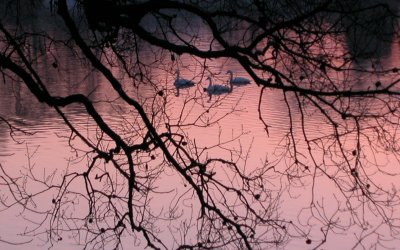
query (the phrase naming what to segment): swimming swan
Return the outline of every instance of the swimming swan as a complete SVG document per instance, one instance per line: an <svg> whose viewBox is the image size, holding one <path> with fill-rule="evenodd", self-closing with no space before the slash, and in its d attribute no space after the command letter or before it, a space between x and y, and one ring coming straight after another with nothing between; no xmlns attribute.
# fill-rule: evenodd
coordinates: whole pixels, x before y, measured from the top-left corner
<svg viewBox="0 0 400 250"><path fill-rule="evenodd" d="M180 74L179 70L176 70L176 75L177 73L176 79L174 83L175 86L177 90L177 92L176 96L179 96L179 90L182 89L191 87L195 86L195 83L192 81L187 79L181 78L180 79Z"/></svg>
<svg viewBox="0 0 400 250"><path fill-rule="evenodd" d="M230 86L224 85L213 84L211 76L208 76L207 79L209 80L209 84L206 90L209 96L209 100L207 101L210 101L212 97L212 95L220 95L230 93L232 92L233 86L231 83Z"/></svg>
<svg viewBox="0 0 400 250"><path fill-rule="evenodd" d="M241 86L246 85L251 83L252 82L248 79L243 77L237 77L233 78L233 73L230 69L229 71L228 69L227 74L230 74L230 80L229 82L233 85L237 86Z"/></svg>

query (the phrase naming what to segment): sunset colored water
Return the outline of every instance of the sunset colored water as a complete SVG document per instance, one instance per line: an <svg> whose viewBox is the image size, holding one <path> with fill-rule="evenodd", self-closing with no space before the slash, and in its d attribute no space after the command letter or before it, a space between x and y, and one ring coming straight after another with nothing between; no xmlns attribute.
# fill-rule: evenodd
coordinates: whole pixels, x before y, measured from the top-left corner
<svg viewBox="0 0 400 250"><path fill-rule="evenodd" d="M394 115L385 120L375 119L360 121L364 128L359 129L352 120L334 113L329 116L312 104L312 97L307 103L296 94L272 88L263 88L251 80L251 85L235 86L230 93L208 96L209 75L215 84L228 86L229 78L228 70L232 70L235 77L251 78L236 60L228 59L201 59L185 54L179 55L149 46L141 46L142 65L155 65L144 74L128 75L110 48L102 58L126 93L141 105L159 134L168 139L168 132L176 137L177 145L169 142L166 146L170 149L179 164L190 165L190 157L175 150L182 146L202 163L210 159L218 159L206 169L218 184L207 186L210 203L227 205L235 212L228 215L244 223L250 219L240 197L252 202L247 206L260 214L270 213L271 224L253 225L257 240L272 242L283 239L286 244L277 245L275 249L362 249L378 241L388 248L397 246L400 242L396 234L399 218L398 181L400 170L396 152L397 143L376 130L397 134L398 121ZM60 109L68 120L89 143L85 144L77 134L73 133L58 112L34 98L26 86L11 76L0 80L0 198L2 202L0 209L0 249L80 249L87 243L89 248L99 249L113 241L122 226L116 222L122 218L128 190L128 182L122 173L128 169L125 159L115 148L115 144L96 124L82 105L73 105ZM145 125L137 111L119 96L104 75L95 70L76 47L66 48L63 43L47 44L39 36L32 38L29 57L35 58L33 66L45 83L50 93L56 96L83 94L89 97L104 121L132 146L153 139L146 134ZM165 156L155 142L152 151L145 148L132 156L138 179L143 180L134 197L136 219L147 212L155 221L146 221L168 248L176 248L179 243L195 244L200 237L196 235L197 231L205 233L208 227L200 223L202 215L195 191L188 186L187 180L168 164ZM398 74L395 70L374 74L360 71L339 72L329 71L325 73L337 83L352 83L352 89L367 90L380 87L376 83L389 84L397 79ZM374 57L351 63L355 67L380 70L397 68L400 62L400 42L396 36L392 41L379 44L377 53ZM26 30L37 32L44 30L60 39L65 37L64 30L59 28L62 22L48 11L49 6L44 5L35 12L44 19L25 19ZM123 231L120 244L127 249L143 249L147 243L135 233ZM198 34L194 41L202 50L210 47L210 30L197 29L193 27L181 27L189 37L192 32ZM105 152L115 150L116 167L111 162L94 159L94 149L87 147L91 143ZM379 100L360 102L361 110L367 114L384 108ZM327 43L327 47L342 55L353 45L343 37L344 44ZM195 86L177 90L175 84L177 69L181 78L193 81ZM239 194L231 187L248 188L249 196ZM289 64L284 57L275 67L284 70ZM87 205L96 202L97 209L94 213ZM85 174L88 168L92 169L90 182ZM195 182L201 183L206 181L193 174ZM155 26L150 20L146 20L149 29ZM368 197L360 187L371 190ZM89 200L87 194L103 199ZM305 109L300 109L299 100L304 101ZM91 233L100 229L101 233L95 237ZM215 226L226 226L224 222L216 222ZM328 117L339 124L336 128ZM113 211L121 217L113 217ZM234 32L231 40L237 39ZM74 228L85 228L82 232ZM48 232L49 227L57 230ZM19 189L15 182L25 189Z"/></svg>

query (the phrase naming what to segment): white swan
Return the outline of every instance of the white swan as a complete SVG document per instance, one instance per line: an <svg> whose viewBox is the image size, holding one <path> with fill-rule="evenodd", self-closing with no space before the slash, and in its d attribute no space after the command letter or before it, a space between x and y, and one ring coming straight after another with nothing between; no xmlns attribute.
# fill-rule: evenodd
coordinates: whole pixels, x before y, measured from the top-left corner
<svg viewBox="0 0 400 250"><path fill-rule="evenodd" d="M191 87L195 86L195 83L192 81L187 79L181 78L180 79L180 74L179 70L176 70L176 75L177 73L176 79L174 83L175 86L177 90L177 92L176 96L179 96L179 90L182 89Z"/></svg>
<svg viewBox="0 0 400 250"><path fill-rule="evenodd" d="M246 85L251 83L252 82L248 79L243 77L237 77L233 78L233 73L230 69L229 71L228 69L227 74L230 74L230 80L229 82L233 85L237 86L241 86Z"/></svg>
<svg viewBox="0 0 400 250"><path fill-rule="evenodd" d="M223 85L214 84L213 85L211 76L208 76L207 79L209 80L209 84L206 90L209 96L209 100L207 101L210 101L212 97L212 95L220 95L230 93L232 92L233 86L231 82L230 85L231 86Z"/></svg>

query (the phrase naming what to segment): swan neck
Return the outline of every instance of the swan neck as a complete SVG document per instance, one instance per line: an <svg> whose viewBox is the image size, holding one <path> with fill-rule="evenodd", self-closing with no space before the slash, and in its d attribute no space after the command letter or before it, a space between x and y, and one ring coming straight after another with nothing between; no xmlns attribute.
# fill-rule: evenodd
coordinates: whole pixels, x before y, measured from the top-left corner
<svg viewBox="0 0 400 250"><path fill-rule="evenodd" d="M232 82L233 78L233 72L229 71L228 73L230 74L230 82Z"/></svg>

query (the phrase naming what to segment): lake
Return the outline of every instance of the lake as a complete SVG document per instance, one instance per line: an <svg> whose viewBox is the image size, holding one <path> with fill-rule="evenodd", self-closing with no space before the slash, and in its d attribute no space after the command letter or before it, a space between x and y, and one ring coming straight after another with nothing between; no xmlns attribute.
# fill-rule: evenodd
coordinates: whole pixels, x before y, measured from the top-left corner
<svg viewBox="0 0 400 250"><path fill-rule="evenodd" d="M383 123L378 119L362 121L361 142L362 153L360 162L364 184L370 186L377 203L371 203L354 188L349 169L345 169L330 121L315 106L304 104L304 109L299 108L298 99L294 94L271 88L263 90L252 81L250 85L234 87L231 93L209 97L205 90L209 84L207 77L211 75L214 83L227 85L229 78L228 70L232 70L235 76L250 78L244 69L233 59L200 59L186 54L178 55L139 43L138 48L143 68L129 76L109 47L102 52L96 51L110 67L111 71L129 96L140 103L160 133L168 131L181 135L190 152L196 152L200 161L216 158L227 159L236 163L244 174L264 176L261 199L266 207L251 203L254 209L271 212L271 217L287 225L297 225L282 229L285 244L272 247L277 249L348 249L352 247L359 250L378 241L388 247L396 247L400 242L397 234L399 201L398 188L399 163L395 153L390 152L389 147L394 147L388 140L388 151L377 147L378 141L385 145L385 135L376 132L374 126L395 134L399 121L392 117ZM95 163L93 182L89 184L77 176L82 175L93 161L93 151L72 133L58 113L44 104L38 102L23 83L5 76L0 83L0 116L9 122L0 122L1 201L0 210L0 247L8 249L61 249L82 248L81 244L93 239L89 248L101 248L100 242L113 243L106 237L94 240L90 234L70 228L106 228L114 225L113 211L123 211L123 201L97 203L99 220L92 224L84 191L93 189L123 197L127 194L127 182L109 162ZM77 94L87 95L104 120L130 144L140 143L146 136L143 122L137 112L120 98L102 74L95 71L73 43L62 43L67 37L62 21L49 11L50 6L45 3L32 10L33 16L24 12L21 26L28 32L46 32L59 39L52 43L39 36L29 37L27 54L51 94L58 96ZM145 211L160 219L154 226L160 237L172 249L180 241L195 244L197 224L199 206L184 179L165 162L165 157L159 149L150 153L144 151L136 154L138 176L148 174L154 178L142 188L153 188L153 194L135 196L139 213ZM342 73L328 72L331 78L341 82L353 84L354 89L373 89L376 82L389 83L398 77L397 73L363 73L361 69L394 69L400 64L400 42L396 36L389 41L369 40L362 45L352 43L366 34L354 34L342 38L343 44L327 44L340 55L364 46L374 52L369 58L352 62L352 66L361 70ZM62 109L67 118L90 142L107 151L114 147L113 143L99 128L81 105L72 105ZM332 114L333 119L341 121L338 131L343 134L342 147L350 152L348 158L356 163L357 148L355 124L350 120L342 119L336 114ZM191 28L182 24L182 33L187 35L196 34L195 44L204 50L210 46L211 34L194 17ZM245 186L234 170L214 163L212 170L220 181L236 187ZM245 213L228 191L224 192L214 185L210 190L217 202L232 203L238 214ZM146 245L135 235L125 232L122 243L127 249L134 244L139 250ZM177 90L174 85L177 69L181 77L195 82L195 87ZM30 193L38 193L34 199L23 199L25 206L5 207L13 205L12 192L18 197L29 197ZM359 102L366 114L380 108L380 102ZM269 229L257 228L265 239L275 241ZM60 204L62 219L53 217L55 203ZM13 28L12 14L2 20L7 28ZM24 192L13 185L5 186L6 180L18 183L25 188ZM144 21L149 29L157 29L151 18ZM275 67L283 71L286 64L284 57ZM392 228L383 222L382 217L392 219ZM185 163L188 159L177 154L178 162ZM297 156L305 165L293 164ZM121 157L117 157L123 168L128 168ZM233 40L237 39L239 29L231 34ZM51 234L47 231L49 227L58 228ZM327 232L326 242L319 248ZM0 5L3 14L6 7Z"/></svg>

